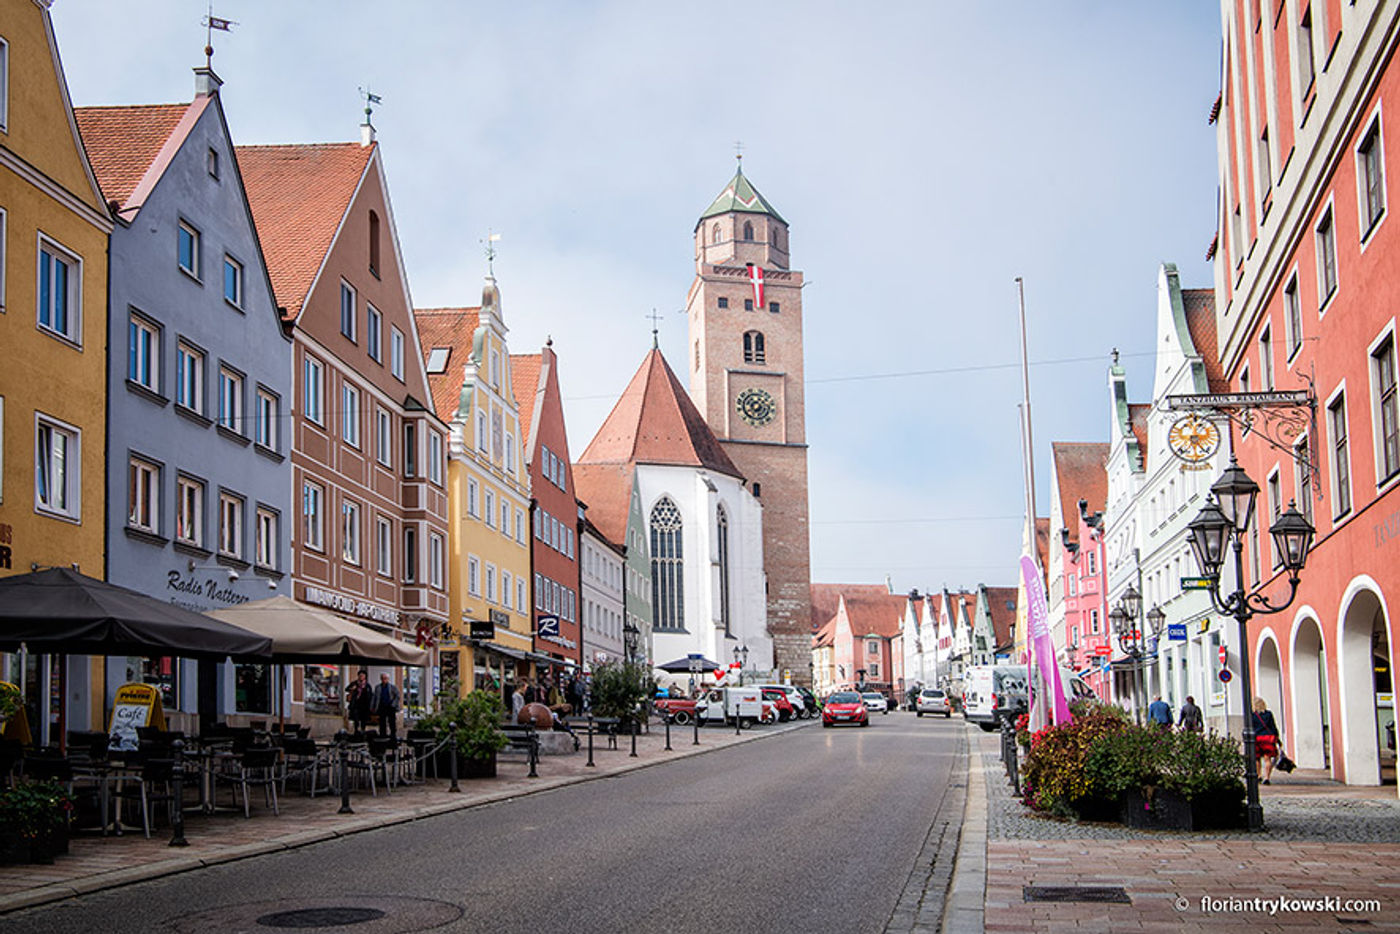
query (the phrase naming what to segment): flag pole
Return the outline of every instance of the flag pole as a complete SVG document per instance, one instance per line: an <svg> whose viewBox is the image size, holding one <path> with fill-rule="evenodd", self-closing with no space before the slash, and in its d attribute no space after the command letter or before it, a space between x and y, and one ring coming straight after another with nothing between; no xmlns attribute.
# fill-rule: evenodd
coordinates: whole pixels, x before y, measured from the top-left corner
<svg viewBox="0 0 1400 934"><path fill-rule="evenodd" d="M1024 473L1029 545L1031 558L1039 567L1039 559L1036 541L1036 515L1035 478L1033 458L1033 438L1027 348L1027 334L1023 279L1018 275L1015 279L1018 293L1021 363L1023 387L1022 412Z"/></svg>

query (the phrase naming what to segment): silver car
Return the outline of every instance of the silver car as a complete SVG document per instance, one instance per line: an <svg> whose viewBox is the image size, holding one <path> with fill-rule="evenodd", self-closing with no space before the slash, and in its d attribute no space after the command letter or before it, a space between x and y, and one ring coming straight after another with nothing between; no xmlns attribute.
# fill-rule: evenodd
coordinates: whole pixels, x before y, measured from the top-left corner
<svg viewBox="0 0 1400 934"><path fill-rule="evenodd" d="M883 714L889 713L887 700L883 694L876 692L862 692L860 695L868 711L873 712L877 711Z"/></svg>
<svg viewBox="0 0 1400 934"><path fill-rule="evenodd" d="M919 692L916 702L916 710L917 716L921 717L926 713L939 713L949 719L951 715L951 705L948 697L944 691L935 689L925 689Z"/></svg>

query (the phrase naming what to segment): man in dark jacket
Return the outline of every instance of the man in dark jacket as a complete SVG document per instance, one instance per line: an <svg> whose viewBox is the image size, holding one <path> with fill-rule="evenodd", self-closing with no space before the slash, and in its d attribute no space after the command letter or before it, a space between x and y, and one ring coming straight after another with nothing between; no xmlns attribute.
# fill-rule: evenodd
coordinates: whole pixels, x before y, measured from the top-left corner
<svg viewBox="0 0 1400 934"><path fill-rule="evenodd" d="M372 702L372 711L378 715L380 736L387 736L397 741L397 716L400 704L400 692L387 673L381 673L380 683L374 690Z"/></svg>

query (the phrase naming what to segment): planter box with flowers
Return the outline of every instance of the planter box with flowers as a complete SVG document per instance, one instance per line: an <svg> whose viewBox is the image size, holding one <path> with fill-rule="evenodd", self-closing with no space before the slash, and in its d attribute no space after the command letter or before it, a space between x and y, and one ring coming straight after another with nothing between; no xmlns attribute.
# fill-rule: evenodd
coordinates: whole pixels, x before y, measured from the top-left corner
<svg viewBox="0 0 1400 934"><path fill-rule="evenodd" d="M28 782L20 781L14 787L0 789L0 863L28 862L51 863L54 857L68 852L69 820L74 805L61 784L51 781Z"/></svg>
<svg viewBox="0 0 1400 934"><path fill-rule="evenodd" d="M419 729L432 730L439 743L451 733L453 741L439 752L438 775L447 775L452 764L447 757L456 752L459 778L488 778L496 776L496 755L508 742L500 726L506 709L496 692L475 690L462 697L456 697L456 685L446 685L438 698L438 711L420 719L415 726Z"/></svg>

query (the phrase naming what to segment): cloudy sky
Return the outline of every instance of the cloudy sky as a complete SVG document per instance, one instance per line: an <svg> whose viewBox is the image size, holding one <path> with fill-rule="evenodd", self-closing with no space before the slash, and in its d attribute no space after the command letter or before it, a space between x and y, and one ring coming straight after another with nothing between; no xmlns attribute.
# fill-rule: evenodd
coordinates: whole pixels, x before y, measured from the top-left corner
<svg viewBox="0 0 1400 934"><path fill-rule="evenodd" d="M791 224L792 262L809 280L804 296L813 578L825 581L892 581L898 589L1015 583L1023 500L1019 446L1015 276L1025 278L1040 511L1047 515L1050 440L1107 440L1106 366L1111 348L1121 348L1136 398L1149 395L1157 265L1175 261L1188 288L1212 285L1204 254L1215 229L1215 134L1205 121L1219 85L1219 5L1212 0L1061 2L726 2L495 2L219 0L214 13L238 24L214 41L225 107L238 144L355 140L362 117L361 86L384 98L375 115L415 306L477 305L485 266L480 244L489 229L501 234L496 265L513 351L533 352L550 336L559 354L572 453L581 453L650 345L651 310L661 312L660 346L674 364L686 355L685 295L694 273L692 234L698 216L733 176L735 143L742 140L745 173ZM188 101L205 39L198 0L56 0L52 11L72 98L79 105Z"/></svg>

